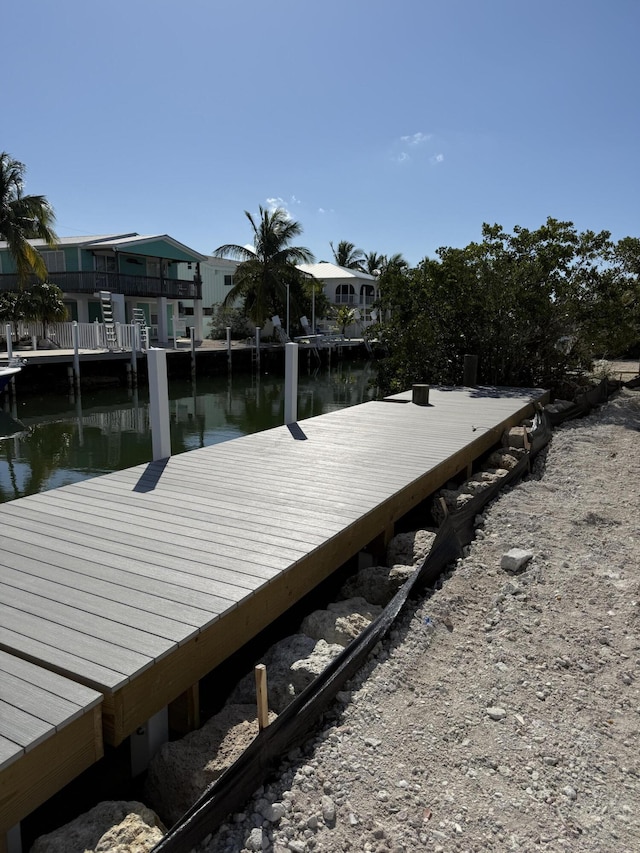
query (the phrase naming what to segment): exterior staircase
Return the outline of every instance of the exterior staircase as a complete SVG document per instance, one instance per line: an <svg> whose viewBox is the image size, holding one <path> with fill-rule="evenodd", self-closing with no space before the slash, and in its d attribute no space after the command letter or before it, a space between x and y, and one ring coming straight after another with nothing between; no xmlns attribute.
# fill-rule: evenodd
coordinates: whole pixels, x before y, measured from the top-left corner
<svg viewBox="0 0 640 853"><path fill-rule="evenodd" d="M100 299L102 319L105 330L106 345L109 350L118 348L115 324L113 314L113 308L110 291L100 291Z"/></svg>

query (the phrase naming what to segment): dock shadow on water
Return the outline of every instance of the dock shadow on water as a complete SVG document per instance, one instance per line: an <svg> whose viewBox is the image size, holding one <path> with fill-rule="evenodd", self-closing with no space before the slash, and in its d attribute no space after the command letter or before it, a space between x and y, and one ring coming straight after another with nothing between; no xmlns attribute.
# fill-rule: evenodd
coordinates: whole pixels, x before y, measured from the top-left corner
<svg viewBox="0 0 640 853"><path fill-rule="evenodd" d="M98 390L85 390L82 395L48 394L0 399L7 423L18 422L23 430L5 430L0 437L0 502L5 502L115 471L147 463L152 459L148 388L109 387ZM253 372L198 378L196 382L171 381L169 387L172 455L207 446L284 424L284 375ZM375 367L369 362L344 362L332 367L299 374L297 421L375 399ZM161 476L161 471L151 465L136 485L136 490L151 491L153 477ZM296 439L304 439L304 426L299 424Z"/></svg>

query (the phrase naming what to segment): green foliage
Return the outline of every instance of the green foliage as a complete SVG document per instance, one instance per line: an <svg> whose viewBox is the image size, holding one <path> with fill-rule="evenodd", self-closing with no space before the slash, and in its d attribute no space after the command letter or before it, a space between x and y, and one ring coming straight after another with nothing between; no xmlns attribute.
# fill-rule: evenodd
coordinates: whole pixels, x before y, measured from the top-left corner
<svg viewBox="0 0 640 853"><path fill-rule="evenodd" d="M364 252L349 241L340 240L336 248L330 240L330 247L331 247L335 262L338 266L349 269L355 269L363 271L366 260Z"/></svg>
<svg viewBox="0 0 640 853"><path fill-rule="evenodd" d="M63 300L63 294L59 287L47 281L38 281L27 288L19 291L7 291L0 293L0 321L13 324L15 329L19 321L42 321L44 337L47 337L47 327L49 323L68 320L68 312Z"/></svg>
<svg viewBox="0 0 640 853"><path fill-rule="evenodd" d="M380 279L382 322L376 330L388 353L380 364L379 381L384 390L402 390L419 381L454 384L462 381L464 354L471 353L479 357L479 381L493 384L554 386L568 370L588 366L594 357L623 352L638 336L638 278L630 273L634 246L624 244L628 259L626 268L621 262L608 232L577 232L572 223L550 219L535 232L518 226L509 235L498 225L483 225L482 243L472 243L463 249L440 248L437 259L426 259L413 271L400 264L386 266Z"/></svg>
<svg viewBox="0 0 640 853"><path fill-rule="evenodd" d="M334 309L334 319L343 336L345 335L346 328L355 322L355 310L347 305L342 305Z"/></svg>
<svg viewBox="0 0 640 853"><path fill-rule="evenodd" d="M244 311L254 325L262 327L267 319L275 314L285 315L287 304L287 290L292 317L299 316L304 307L303 292L304 275L296 268L296 264L313 262L314 257L308 248L289 245L302 231L301 225L290 218L284 209L269 211L260 207L258 220L245 210L253 231L253 249L235 244L227 244L218 248L215 252L217 256L237 259L241 261L234 274L234 284L224 300L225 307L233 305L238 299L242 300Z"/></svg>
<svg viewBox="0 0 640 853"><path fill-rule="evenodd" d="M255 330L250 330L249 322L242 307L234 306L226 306L223 304L214 305L214 310L211 318L209 339L226 339L226 331L227 327L231 327L231 338L236 339L245 338Z"/></svg>
<svg viewBox="0 0 640 853"><path fill-rule="evenodd" d="M28 242L33 239L43 239L48 246L55 246L57 238L53 228L55 218L52 207L44 196L24 195L24 178L25 166L5 152L0 152L0 239L7 242L9 251L15 262L20 287L25 285L30 274L34 273L42 280L46 279L47 271L43 258Z"/></svg>

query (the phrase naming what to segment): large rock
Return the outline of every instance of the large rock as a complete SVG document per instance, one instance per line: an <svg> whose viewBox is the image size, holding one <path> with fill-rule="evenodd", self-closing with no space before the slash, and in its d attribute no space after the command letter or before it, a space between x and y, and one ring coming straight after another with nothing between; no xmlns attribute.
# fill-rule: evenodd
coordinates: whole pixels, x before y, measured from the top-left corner
<svg viewBox="0 0 640 853"><path fill-rule="evenodd" d="M287 637L268 648L262 656L260 662L267 667L267 683L269 707L280 713L283 708L287 706L296 694L291 684L291 668L294 663L312 654L317 641L310 637L299 633ZM255 673L251 671L240 680L229 696L228 703L239 704L247 704L256 703Z"/></svg>
<svg viewBox="0 0 640 853"><path fill-rule="evenodd" d="M344 598L361 597L373 604L385 607L415 569L414 565L398 564L391 567L381 566L374 566L361 569L344 583L340 591L340 596Z"/></svg>
<svg viewBox="0 0 640 853"><path fill-rule="evenodd" d="M250 705L226 705L221 712L209 719L202 728L185 736L181 740L164 744L150 764L145 789L145 797L169 825L175 823L210 785L236 760L258 734L257 707L255 702ZM276 714L270 714L270 720L275 719Z"/></svg>
<svg viewBox="0 0 640 853"><path fill-rule="evenodd" d="M323 639L330 644L336 644L345 647L363 631L382 611L382 607L370 603L360 596L330 604L327 610L317 610L308 615L303 621L301 627L302 632L318 640Z"/></svg>
<svg viewBox="0 0 640 853"><path fill-rule="evenodd" d="M290 671L291 682L290 686L294 696L298 695L312 683L343 650L343 646L338 644L331 644L320 638L315 645L310 655L303 659L295 661L292 665Z"/></svg>
<svg viewBox="0 0 640 853"><path fill-rule="evenodd" d="M108 801L100 803L92 809L64 826L37 839L31 847L31 853L149 853L167 831L156 814L150 809L141 803L133 801Z"/></svg>
<svg viewBox="0 0 640 853"><path fill-rule="evenodd" d="M392 538L387 549L387 566L394 566L400 564L414 566L423 561L428 554L430 550L436 534L431 531L422 529L416 531L399 534Z"/></svg>

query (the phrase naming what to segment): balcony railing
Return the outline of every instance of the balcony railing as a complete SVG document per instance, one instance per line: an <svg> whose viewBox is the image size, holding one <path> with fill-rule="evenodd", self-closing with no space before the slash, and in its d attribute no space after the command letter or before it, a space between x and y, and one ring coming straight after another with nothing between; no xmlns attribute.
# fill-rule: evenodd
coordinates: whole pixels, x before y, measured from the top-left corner
<svg viewBox="0 0 640 853"><path fill-rule="evenodd" d="M336 294L334 304L344 304L363 307L368 307L373 305L375 300L375 296L371 295L341 294Z"/></svg>
<svg viewBox="0 0 640 853"><path fill-rule="evenodd" d="M57 286L65 293L93 294L103 290L131 297L145 298L163 297L184 300L201 298L201 284L192 280L181 280L124 274L112 272L85 271L81 272L61 272L48 274L48 281ZM16 274L1 274L0 279L0 292L20 289ZM27 283L35 282L35 277Z"/></svg>

